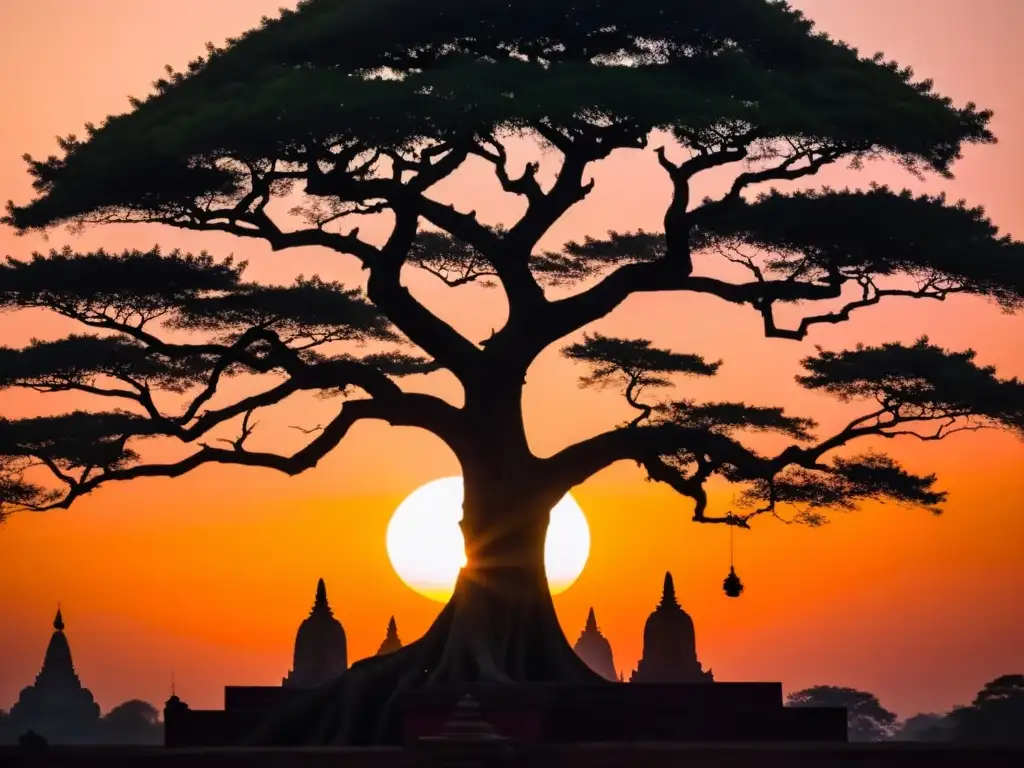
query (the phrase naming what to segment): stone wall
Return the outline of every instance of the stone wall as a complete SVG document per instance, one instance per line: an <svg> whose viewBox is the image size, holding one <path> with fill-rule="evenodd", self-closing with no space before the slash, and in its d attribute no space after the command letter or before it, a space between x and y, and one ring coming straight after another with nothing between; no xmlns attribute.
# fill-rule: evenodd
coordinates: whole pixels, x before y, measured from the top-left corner
<svg viewBox="0 0 1024 768"><path fill-rule="evenodd" d="M407 692L400 703L403 735L408 742L439 733L451 717L457 701L471 692L485 719L502 735L530 744L575 744L599 741L692 743L845 742L847 738L847 716L844 708L784 708L781 683L653 684L641 685L467 686L450 689L434 687ZM270 714L307 693L288 688L226 688L225 710L192 710L180 704L165 709L165 745L175 747L212 747L239 744Z"/></svg>

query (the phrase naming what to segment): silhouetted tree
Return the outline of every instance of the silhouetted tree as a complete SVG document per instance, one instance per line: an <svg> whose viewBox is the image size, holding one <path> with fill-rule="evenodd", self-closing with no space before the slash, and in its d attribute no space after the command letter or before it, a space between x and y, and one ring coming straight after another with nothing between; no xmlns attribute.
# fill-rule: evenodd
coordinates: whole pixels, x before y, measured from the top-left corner
<svg viewBox="0 0 1024 768"><path fill-rule="evenodd" d="M49 745L48 739L44 736L31 729L28 729L18 736L17 743L20 748L33 751L46 749Z"/></svg>
<svg viewBox="0 0 1024 768"><path fill-rule="evenodd" d="M948 717L952 726L953 738L959 742L1010 745L1024 745L1024 674L1003 675L986 684L976 697L970 706L955 709Z"/></svg>
<svg viewBox="0 0 1024 768"><path fill-rule="evenodd" d="M163 740L163 729L158 709L148 702L140 700L129 700L111 709L100 721L100 740L105 743L124 744L161 744Z"/></svg>
<svg viewBox="0 0 1024 768"><path fill-rule="evenodd" d="M842 707L847 710L848 736L850 741L861 742L883 741L893 735L898 716L884 708L874 694L846 687L826 686L816 686L789 694L786 700L787 705L793 707Z"/></svg>
<svg viewBox="0 0 1024 768"><path fill-rule="evenodd" d="M970 293L1018 310L1024 291L1021 244L999 234L980 208L876 186L862 190L764 191L764 184L805 179L827 166L889 157L913 173L948 176L964 145L992 143L989 112L942 97L909 70L834 42L784 2L645 0L310 0L155 82L155 94L133 102L131 111L61 141L59 156L28 160L37 196L8 210L6 222L22 231L110 222L149 222L264 241L276 252L313 247L354 259L367 271L366 291L314 278L276 287L245 280L242 263L156 250L120 253L55 251L5 265L0 291L6 309L48 308L97 332L2 351L3 385L91 393L113 409L0 422L6 508L59 508L111 481L178 475L215 462L297 474L314 466L360 422L375 420L431 432L458 457L465 484L463 528L468 561L450 601L423 638L390 655L364 660L309 702L337 716L301 714L264 736L276 741L373 741L396 738L396 695L409 687L468 681L597 681L560 632L544 574L544 542L550 509L564 493L616 461L632 461L694 503L694 521L747 527L754 517L795 507L795 521L819 525L825 509L884 499L937 511L944 497L932 475L917 476L881 453L849 453L848 446L876 436L938 440L963 429L1024 426L1022 384L976 364L973 352L948 351L927 341L815 352L803 360L803 387L868 404L865 413L834 435L815 436L813 420L743 403L644 398L685 376L711 377L720 364L643 341L579 332L639 293L699 294L753 310L767 337L795 339L893 297L939 300ZM521 404L527 372L540 353L572 335L564 354L590 367L583 385L619 385L638 418L542 458L531 452ZM613 232L552 249L541 244L552 227L593 189L590 166L617 152L650 146L674 189L661 232ZM452 287L485 282L501 287L508 319L485 340L469 339L421 303L402 283L403 272L419 269ZM251 449L256 413L302 390L344 399L335 416L294 453ZM430 191L469 164L490 169L501 188L520 202L519 219L495 227L436 199ZM463 387L462 405L402 388L402 378L436 370L448 371ZM709 510L704 484L715 476L743 486L745 509ZM271 384L230 404L214 397L226 376L261 373ZM150 437L177 439L189 452L177 460L145 461L141 445ZM724 195L700 202L693 193L694 180L737 168ZM756 452L739 440L749 432L771 432L795 442L777 453ZM534 161L517 167L507 148L518 137L540 143ZM372 243L352 224L369 220L388 233ZM783 308L804 316L790 326L779 315ZM166 403L168 391L186 400L177 411ZM380 345L373 354L357 354L361 341ZM237 436L215 438L234 423ZM552 182L541 171L555 162Z"/></svg>
<svg viewBox="0 0 1024 768"><path fill-rule="evenodd" d="M952 724L948 715L932 713L920 713L900 722L891 739L898 741L929 742L941 742L950 741L953 736Z"/></svg>

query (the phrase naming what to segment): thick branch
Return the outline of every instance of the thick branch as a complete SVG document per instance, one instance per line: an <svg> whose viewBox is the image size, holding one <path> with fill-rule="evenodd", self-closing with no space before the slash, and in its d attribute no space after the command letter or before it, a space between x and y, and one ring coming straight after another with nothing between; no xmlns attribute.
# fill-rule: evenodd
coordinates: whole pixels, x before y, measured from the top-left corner
<svg viewBox="0 0 1024 768"><path fill-rule="evenodd" d="M995 417L976 413L971 408L911 407L894 402L854 420L837 433L810 446L791 445L773 456L759 455L728 436L709 429L698 429L667 422L613 429L568 447L546 460L546 467L560 487L566 491L619 460L633 460L646 469L650 479L665 483L681 494L696 500L694 520L698 522L717 522L745 526L750 517L768 512L775 513L774 482L789 467L818 472L836 472L861 485L860 492L882 494L885 488L872 486L870 478L858 478L856 472L862 471L855 463L839 461L836 470L822 462L826 454L866 437L892 438L906 436L928 441L940 440L961 431L971 431L997 425ZM716 472L724 473L731 481L762 483L768 494L767 505L744 516L729 514L719 519L705 516L706 502L704 483ZM864 465L868 472L882 472L881 477L916 482L913 476L903 474L891 460L872 459ZM943 495L932 492L929 487L933 479L923 478L910 500L925 499L930 504ZM688 474L675 465L674 461L697 467ZM938 425L925 432L929 425Z"/></svg>
<svg viewBox="0 0 1024 768"><path fill-rule="evenodd" d="M223 449L205 445L189 456L177 462L162 464L141 464L104 471L89 477L87 473L77 479L58 471L54 475L68 486L68 493L60 499L38 509L67 508L77 498L106 483L145 477L178 477L203 465L212 463L267 468L294 476L316 466L323 457L337 446L356 422L363 420L383 420L394 426L409 426L423 428L438 436L456 451L463 449L462 430L458 411L443 401L428 395L405 394L384 400L372 399L346 401L337 416L309 443L290 456L244 450L240 445L252 430L247 421L243 426L243 438L233 442L234 449ZM249 403L243 413L252 414L253 406ZM232 409L242 410L242 402ZM159 434L158 429L147 434Z"/></svg>
<svg viewBox="0 0 1024 768"><path fill-rule="evenodd" d="M751 171L740 174L734 182L730 190L720 202L728 202L738 199L746 189L756 184L774 181L793 181L815 174L824 166L830 164L851 153L852 149L832 147L830 148L807 148L795 151L777 166L757 171ZM798 165L803 161L805 165Z"/></svg>
<svg viewBox="0 0 1024 768"><path fill-rule="evenodd" d="M521 262L525 268L531 253L548 231L574 206L585 199L594 188L594 180L584 181L587 168L592 163L608 157L616 149L628 148L643 149L647 142L645 129L630 121L602 127L580 124L571 139L561 132L543 123L537 123L532 127L540 136L562 153L562 165L550 190L542 192L536 184L527 197L529 202L527 210L516 224L512 226L506 238L516 253L517 262Z"/></svg>
<svg viewBox="0 0 1024 768"><path fill-rule="evenodd" d="M841 285L816 284L778 279L735 284L709 277L689 275L686 271L680 272L667 259L658 261L625 265L617 269L591 288L573 296L553 302L537 317L535 338L540 350L557 340L609 314L631 295L645 292L688 291L716 296L731 303L759 306L764 302L834 299L841 295Z"/></svg>
<svg viewBox="0 0 1024 768"><path fill-rule="evenodd" d="M862 298L849 302L837 311L823 313L802 318L795 329L780 328L776 323L774 315L774 304L770 301L764 301L757 307L763 318L765 335L769 338L780 338L799 341L806 337L812 326L822 324L837 324L849 320L853 311L876 305L885 297L923 298L944 301L949 294L963 292L963 288L952 286L944 288L937 288L932 285L926 285L916 290L894 289L879 289L870 284L864 284Z"/></svg>
<svg viewBox="0 0 1024 768"><path fill-rule="evenodd" d="M727 197L689 212L689 182L698 172L744 159L747 155L747 149L735 148L698 155L680 164L674 163L667 158L664 148L658 148L658 160L673 182L673 199L665 215L666 253L660 260L622 265L591 288L577 295L552 303L538 323L544 346L610 313L632 294L653 291L690 291L712 294L730 302L764 308L777 301L817 300L835 298L841 296L842 282L837 280L814 284L790 280L759 280L750 283L734 284L710 278L693 276L690 255L689 231L710 211L720 210L736 199L748 185L771 180L794 179L813 174L826 164L843 156L839 150L807 150L796 152L774 168L740 174ZM806 159L806 166L797 164Z"/></svg>
<svg viewBox="0 0 1024 768"><path fill-rule="evenodd" d="M703 171L741 160L747 156L747 150L743 147L727 149L721 151L701 153L680 164L673 163L668 158L664 147L659 147L656 151L660 165L667 173L673 185L673 195L664 217L664 226L666 245L666 258L673 261L677 272L682 276L689 275L692 271L689 236L690 226L688 209L690 202L690 183L693 177Z"/></svg>
<svg viewBox="0 0 1024 768"><path fill-rule="evenodd" d="M471 152L494 163L499 180L513 188L523 190L530 185L529 171L517 180L509 179L506 168L507 157L501 144L493 140L493 154L474 142L456 148L453 144L445 157L445 162L427 166L400 160L400 167L418 171L419 185L401 184L393 181L373 180L371 184L382 183L381 193L396 212L403 211L413 212L479 252L493 265L495 274L514 305L531 305L543 300L543 293L527 266L527 259L517 255L515 246L495 230L480 223L473 212L466 214L457 211L454 206L440 203L424 194L429 185L453 173ZM534 179L533 185L539 191Z"/></svg>
<svg viewBox="0 0 1024 768"><path fill-rule="evenodd" d="M721 516L706 515L708 500L704 483L712 471L713 464L703 461L695 475L687 477L668 463L658 458L650 458L642 462L650 480L666 484L680 495L690 498L694 501L693 521L703 524L722 524L745 528L749 528L749 519L770 510L760 509L745 515L737 515L731 512Z"/></svg>
<svg viewBox="0 0 1024 768"><path fill-rule="evenodd" d="M371 366L355 360L334 360L312 365L277 386L218 409L210 410L198 415L200 398L193 400L183 417L174 420L159 418L165 429L165 433L187 442L195 441L206 434L214 427L236 417L280 402L296 392L307 390L323 390L356 386L381 401L387 401L406 396L395 382ZM160 417L155 411L150 411L151 418Z"/></svg>
<svg viewBox="0 0 1024 768"><path fill-rule="evenodd" d="M368 295L403 333L463 381L469 376L479 349L415 299L401 283L401 271L415 240L420 217L472 247L489 259L509 295L520 297L540 291L525 265L519 270L507 257L505 244L500 236L477 220L474 213L464 214L425 195L431 186L448 177L458 169L470 152L465 143L443 142L424 149L418 159L410 159L396 152L387 152L394 166L394 178L355 179L343 173L320 174L311 164L306 189L309 194L335 197L344 201L386 200L395 215L395 225L388 242L370 265ZM413 173L411 181L402 183L404 173Z"/></svg>
<svg viewBox="0 0 1024 768"><path fill-rule="evenodd" d="M336 252L355 256L366 267L372 266L378 256L378 249L358 238L358 227L347 234L330 232L320 228L305 229L288 232L281 230L273 220L263 212L247 213L233 209L204 212L192 209L172 218L161 217L149 218L144 221L167 224L179 228L200 231L222 231L236 236L265 240L274 252L294 248L318 246L327 248ZM240 222L249 225L241 227Z"/></svg>
<svg viewBox="0 0 1024 768"><path fill-rule="evenodd" d="M714 456L719 463L728 463L753 476L759 476L771 470L773 460L757 455L730 437L700 429L681 427L670 424L659 424L614 429L591 437L566 448L546 460L546 466L561 487L569 490L605 468L621 460L632 460L642 464L646 460L683 451Z"/></svg>
<svg viewBox="0 0 1024 768"><path fill-rule="evenodd" d="M218 229L242 236L265 239L275 251L317 244L340 253L355 255L371 273L368 285L368 296L407 337L443 366L464 371L467 357L474 349L472 344L413 298L400 282L401 267L415 234L416 215L407 213L397 215L395 228L383 251L360 240L358 228L347 234L331 233L318 228L284 233L265 214L245 215L243 219L253 224L252 228L242 227L231 221L217 222L226 215L218 213L209 215L167 222L180 227L203 230ZM443 209L442 221L461 215L435 203L431 210ZM421 202L428 199L418 195Z"/></svg>
<svg viewBox="0 0 1024 768"><path fill-rule="evenodd" d="M514 243L509 241L508 235L503 236L478 222L474 212L467 214L460 213L452 206L443 205L421 195L418 200L410 204L409 210L418 210L427 221L466 243L482 254L493 267L495 274L514 306L534 306L543 300L543 291L528 268L528 260Z"/></svg>
<svg viewBox="0 0 1024 768"><path fill-rule="evenodd" d="M471 342L417 301L401 282L401 270L417 233L417 218L414 212L396 212L395 230L382 250L381 259L371 268L367 286L367 295L405 335L435 358L439 363L453 372L462 382L472 374L475 362L481 351Z"/></svg>
<svg viewBox="0 0 1024 768"><path fill-rule="evenodd" d="M505 235L493 261L509 296L510 312L508 336L532 335L531 315L546 302L541 288L529 267L531 254L544 235L575 205L585 199L594 186L593 180L583 181L589 163L605 158L618 148L630 147L641 148L646 145L645 132L639 126L627 123L598 128L590 125L575 126L572 137L542 122L533 125L535 132L562 153L562 165L550 190L545 192L535 178L540 165L534 163L528 164L522 175L514 179L509 176L507 167L508 159L505 149L495 137L486 142L492 149L476 146L475 153L492 163L504 190L524 196L528 200L527 210ZM506 334L500 333L488 342L495 346L502 346ZM509 342L510 347L517 345L514 339Z"/></svg>

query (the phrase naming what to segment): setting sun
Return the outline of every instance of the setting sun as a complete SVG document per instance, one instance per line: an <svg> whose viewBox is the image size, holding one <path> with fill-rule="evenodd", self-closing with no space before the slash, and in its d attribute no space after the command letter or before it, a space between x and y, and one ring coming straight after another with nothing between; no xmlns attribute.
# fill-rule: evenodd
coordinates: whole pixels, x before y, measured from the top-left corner
<svg viewBox="0 0 1024 768"><path fill-rule="evenodd" d="M461 477L446 477L429 482L414 491L397 507L388 526L386 538L387 551L392 567L405 584L421 595L443 603L450 598L459 572L466 562L463 540L459 525L462 515L463 489ZM552 510L545 548L545 565L551 593L558 594L569 588L581 574L589 556L590 546L589 528L584 512L568 493Z"/></svg>

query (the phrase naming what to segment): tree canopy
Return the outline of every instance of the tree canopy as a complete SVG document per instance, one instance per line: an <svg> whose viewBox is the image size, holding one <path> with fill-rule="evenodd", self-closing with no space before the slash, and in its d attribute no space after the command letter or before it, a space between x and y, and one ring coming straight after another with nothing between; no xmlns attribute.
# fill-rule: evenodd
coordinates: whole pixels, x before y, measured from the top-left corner
<svg viewBox="0 0 1024 768"><path fill-rule="evenodd" d="M156 81L151 95L131 101L131 109L61 141L59 155L27 159L36 194L27 203L9 203L4 222L22 232L108 222L151 222L264 240L276 251L315 246L354 257L367 271L366 288L300 275L291 286L247 282L244 262L158 250L120 253L55 251L0 266L0 308L46 308L82 323L90 333L0 350L0 386L90 393L114 408L0 422L0 509L60 507L107 481L179 474L209 462L262 466L293 474L314 466L359 420L376 419L432 431L461 458L484 454L481 414L518 413L525 371L543 350L576 333L562 353L587 367L582 386L620 386L636 418L546 458L539 475L565 490L617 460L630 460L695 502L695 520L739 525L782 504L795 505L799 522L822 523L824 510L875 498L939 509L944 497L933 475L916 476L877 450L847 451L864 437L939 439L961 430L1024 427L1024 385L975 362L974 351L947 350L929 341L817 351L803 359L800 386L868 404L866 413L832 436L820 436L814 420L772 407L652 396L694 376L714 376L724 362L634 339L579 332L640 292L698 293L753 309L767 336L796 339L894 296L943 301L952 294L975 294L1014 312L1024 303L1024 245L997 230L981 208L871 184L861 189L764 190L773 182L808 179L827 165L890 159L915 174L950 175L965 145L994 143L987 109L956 105L905 66L860 52L818 31L798 10L778 1L464 0L307 0ZM593 189L590 166L624 148L653 150L673 186L661 231L596 233L553 250L544 243L550 228ZM425 307L401 283L404 268L425 270L454 289L473 283L499 287L508 301L508 321L485 341L471 341ZM246 449L255 413L304 390L345 398L344 407L302 448L288 457ZM504 191L526 203L518 220L494 225L433 198L429 191L472 160L488 164ZM467 392L465 408L401 388L402 376L448 369ZM704 484L713 476L740 483L747 511L708 515ZM164 465L144 462L140 439L168 437L196 447L185 459ZM225 405L213 400L223 379L240 373L274 380L265 390ZM690 188L698 174L734 165L734 182L720 198L695 200ZM775 454L758 453L741 442L752 430L788 437L794 444ZM550 151L515 169L506 148L513 139L530 139ZM379 246L360 237L358 225L369 217L387 220L390 234ZM778 309L822 305L785 327ZM216 446L210 434L231 424L241 435ZM746 282L721 279L720 265L746 269ZM510 445L522 427L506 424L493 433ZM560 160L553 183L541 182L541 164ZM159 392L181 395L185 405L169 410Z"/></svg>
<svg viewBox="0 0 1024 768"><path fill-rule="evenodd" d="M951 740L953 731L947 715L932 713L919 713L902 721L892 736L893 741L916 742L942 742Z"/></svg>
<svg viewBox="0 0 1024 768"><path fill-rule="evenodd" d="M986 683L969 704L955 707L950 712L943 714L919 714L907 719L894 735L895 739L905 741L953 742L979 745L1016 746L1024 743L1020 725L1024 718L1024 674L1004 674Z"/></svg>
<svg viewBox="0 0 1024 768"><path fill-rule="evenodd" d="M537 133L556 146L577 142L598 156L619 145L635 146L655 127L671 131L679 141L697 150L723 147L729 161L747 156L779 157L788 176L804 161L814 168L839 159L888 153L910 168L947 173L966 142L990 142L989 113L970 105L958 108L906 69L877 56L868 57L813 30L813 24L784 2L729 0L713 4L669 1L569 0L444 0L426 5L412 0L308 0L223 47L210 46L181 73L170 68L149 98L133 99L131 112L88 127L85 140L69 137L62 142L63 155L29 163L41 196L27 206L10 208L10 220L24 229L96 214L189 215L197 198L245 200L252 215L262 191L301 181L354 208L366 201L359 189L395 190L396 180L371 178L374 166L363 154L408 150L425 142L454 142L460 151L500 157L500 150L479 148L480 139L516 130ZM777 141L786 143L790 156L780 158ZM393 27L397 16L406 20L401 31Z"/></svg>
<svg viewBox="0 0 1024 768"><path fill-rule="evenodd" d="M1024 744L1024 737L1019 726L1024 719L1024 674L1006 674L986 683L969 706L955 708L946 718L952 728L952 739L975 744L1019 745Z"/></svg>
<svg viewBox="0 0 1024 768"><path fill-rule="evenodd" d="M109 744L163 744L163 726L158 709L150 703L142 700L132 699L117 705L104 715L98 725L97 742Z"/></svg>
<svg viewBox="0 0 1024 768"><path fill-rule="evenodd" d="M847 709L848 735L849 741L862 742L875 742L887 740L895 731L897 715L883 707L874 694L846 687L826 686L817 686L788 694L786 704L792 707L839 707Z"/></svg>

